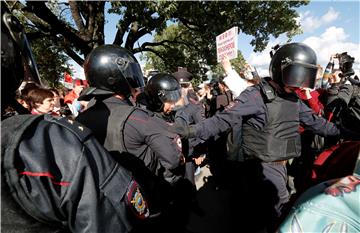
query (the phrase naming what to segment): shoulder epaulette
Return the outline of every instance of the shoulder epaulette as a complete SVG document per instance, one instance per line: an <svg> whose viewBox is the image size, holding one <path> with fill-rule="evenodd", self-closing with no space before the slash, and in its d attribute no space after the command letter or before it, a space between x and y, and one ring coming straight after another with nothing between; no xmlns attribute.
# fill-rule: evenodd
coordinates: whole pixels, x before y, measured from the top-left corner
<svg viewBox="0 0 360 233"><path fill-rule="evenodd" d="M276 96L274 90L267 81L263 80L261 80L259 84L260 90L264 97L265 102L270 102L274 100Z"/></svg>
<svg viewBox="0 0 360 233"><path fill-rule="evenodd" d="M57 124L62 126L73 132L79 139L82 143L83 142L91 135L91 130L84 126L78 122L74 120L70 119L66 117L57 118L49 116L45 116L45 120L50 121Z"/></svg>

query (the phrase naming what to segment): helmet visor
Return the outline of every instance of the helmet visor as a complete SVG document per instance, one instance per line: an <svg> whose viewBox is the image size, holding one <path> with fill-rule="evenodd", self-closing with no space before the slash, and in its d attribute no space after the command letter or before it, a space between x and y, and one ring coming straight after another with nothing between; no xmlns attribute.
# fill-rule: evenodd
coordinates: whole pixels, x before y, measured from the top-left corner
<svg viewBox="0 0 360 233"><path fill-rule="evenodd" d="M132 88L143 88L145 84L144 85L144 80L140 65L137 63L129 62L123 72L124 77L125 77Z"/></svg>
<svg viewBox="0 0 360 233"><path fill-rule="evenodd" d="M181 95L181 89L176 89L178 90L167 91L165 90L161 90L159 93L159 97L162 102L165 103L165 102L170 103L175 103L180 99Z"/></svg>
<svg viewBox="0 0 360 233"><path fill-rule="evenodd" d="M312 64L297 62L291 62L282 66L282 80L285 85L292 87L303 87L314 88L317 71L317 66Z"/></svg>

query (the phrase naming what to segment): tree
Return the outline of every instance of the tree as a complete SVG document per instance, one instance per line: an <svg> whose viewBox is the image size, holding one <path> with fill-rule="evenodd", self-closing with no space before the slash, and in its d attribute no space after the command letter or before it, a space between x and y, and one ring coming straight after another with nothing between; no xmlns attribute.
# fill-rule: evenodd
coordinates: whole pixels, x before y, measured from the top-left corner
<svg viewBox="0 0 360 233"><path fill-rule="evenodd" d="M190 36L187 29L182 25L174 24L169 26L160 33L159 33L154 36L153 47L154 51L148 52L145 54L144 58L150 66L162 72L175 72L177 69L177 67L185 67L191 72L199 76L204 74L207 70L206 64L203 61L202 55L191 43L187 43L187 37ZM168 42L174 43L174 41L179 41L175 44L169 44Z"/></svg>
<svg viewBox="0 0 360 233"><path fill-rule="evenodd" d="M49 86L56 87L60 78L64 76L64 72L72 73L68 63L69 58L64 54L59 46L54 45L51 41L46 38L38 38L40 39L33 40L31 45L32 49L39 71L40 77L46 80Z"/></svg>
<svg viewBox="0 0 360 233"><path fill-rule="evenodd" d="M155 35L153 43L157 45L150 52L146 53L146 61L152 65L148 65L160 70L171 67L179 66L179 63L186 63L185 54L189 57L196 61L191 61L187 64L181 64L180 66L190 67L199 74L203 74L207 71L200 68L210 66L212 70L219 71L216 59L216 45L215 37L233 26L238 26L242 33L253 35L255 37L251 43L254 47L254 51L262 51L268 43L270 34L276 37L285 32L289 38L299 33L299 28L295 21L297 14L293 8L308 3L304 2L236 2L231 1L227 2L219 2L209 1L207 2L182 2L178 4L178 15L175 14L177 26L176 29L166 30ZM196 69L193 62L197 62L200 69ZM169 51L173 51L169 55Z"/></svg>
<svg viewBox="0 0 360 233"><path fill-rule="evenodd" d="M216 65L215 36L234 26L238 26L242 33L255 36L251 43L256 51L262 51L268 43L270 35L277 37L281 34L286 32L289 36L299 28L295 20L298 15L294 9L309 2L306 1L190 1L111 1L111 6L107 8L109 13L121 15L117 28L117 32L113 43L123 46L134 53L143 52L151 52L162 59L165 67L174 66L169 62L175 60L170 57L164 57L164 55L174 54L186 46L190 52L196 54L187 56L198 59L205 64ZM48 3L41 1L16 1L13 8L23 13L31 23L36 32L37 36L49 36L53 42L59 44L68 55L81 65L85 56L95 47L104 43L105 1L87 1L51 2L61 6L60 15L55 15ZM159 41L170 23L178 25L178 30L187 35L167 40ZM141 44L137 43L141 37L149 33L155 33L159 35L159 39ZM60 17L66 12L72 12L68 17ZM161 46L168 49L161 50ZM200 65L198 70L202 70ZM171 32L175 34L179 32Z"/></svg>

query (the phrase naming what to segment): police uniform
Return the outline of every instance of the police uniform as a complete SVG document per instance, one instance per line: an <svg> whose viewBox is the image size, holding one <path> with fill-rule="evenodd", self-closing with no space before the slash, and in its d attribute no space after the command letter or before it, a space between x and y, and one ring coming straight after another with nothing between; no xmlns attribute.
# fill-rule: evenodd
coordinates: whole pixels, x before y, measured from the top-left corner
<svg viewBox="0 0 360 233"><path fill-rule="evenodd" d="M194 136L205 140L226 131L237 124L242 126L242 153L247 163L255 168L250 170L249 179L253 176L260 176L261 187L254 185L254 193L259 192L263 187L263 191L259 198L267 197L275 211L275 215L279 216L281 211L282 205L288 201L289 195L286 186L287 173L286 168L286 160L295 157L300 156L301 151L299 130L299 124L302 123L307 129L311 130L315 133L324 136L332 136L339 135L340 131L334 124L328 122L324 119L317 116L302 102L295 96L291 94L279 94L271 101L267 101L259 85L249 87L232 103L221 112L190 128L190 136ZM253 173L260 169L261 175ZM271 194L274 198L270 198Z"/></svg>
<svg viewBox="0 0 360 233"><path fill-rule="evenodd" d="M176 109L175 117L174 121L178 124L183 125L192 125L200 122L204 120L205 118L204 113L204 109L201 105L200 103L193 102L195 101L191 99L189 99L189 104L188 104L181 108L177 110ZM204 142L204 141L197 138L191 138L193 139L189 139L189 150L184 154L185 156L193 154L193 150L195 146L199 144Z"/></svg>
<svg viewBox="0 0 360 233"><path fill-rule="evenodd" d="M188 139L182 139L182 151L184 155L188 162L184 165L186 166L185 173L185 177L189 180L195 185L195 179L194 175L195 171L195 165L192 158L203 154L206 152L203 145L204 141L198 138L192 138ZM176 110L174 121L177 125L178 124L186 126L195 124L205 119L204 114L204 109L200 104L189 98L189 103L181 108Z"/></svg>
<svg viewBox="0 0 360 233"><path fill-rule="evenodd" d="M48 115L17 115L2 122L2 219L1 223L2 229L7 232L132 232L135 226L141 225L142 220L149 216L149 210L147 201L143 195L142 189L132 177L130 172L114 161L111 157L91 134L87 128L67 118L56 119Z"/></svg>
<svg viewBox="0 0 360 233"><path fill-rule="evenodd" d="M176 170L180 165L181 148L179 144L180 139L176 134L170 133L167 129L168 125L162 120L156 117L151 112L129 105L128 100L121 100L115 97L111 97L102 101L98 101L96 104L80 114L76 119L78 121L90 128L98 139L105 147L109 151L128 152L143 161L146 167L159 176L163 177L170 183L175 183L181 176L176 174Z"/></svg>

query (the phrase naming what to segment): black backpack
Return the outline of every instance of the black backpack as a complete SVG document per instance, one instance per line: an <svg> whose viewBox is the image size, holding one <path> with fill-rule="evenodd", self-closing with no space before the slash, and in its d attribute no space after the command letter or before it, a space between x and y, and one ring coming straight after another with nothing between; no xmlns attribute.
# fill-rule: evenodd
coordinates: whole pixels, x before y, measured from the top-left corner
<svg viewBox="0 0 360 233"><path fill-rule="evenodd" d="M36 233L49 232L68 232L65 228L57 223L52 223L48 222L27 197L26 192L20 185L18 172L16 167L18 163L17 148L22 138L25 131L30 127L34 126L40 121L44 119L44 115L18 115L11 118L8 118L6 123L2 122L2 126L1 139L2 143L1 152L1 163L2 167L1 176L1 201L2 205L1 210L2 221L1 225L3 230L7 232L32 232Z"/></svg>

